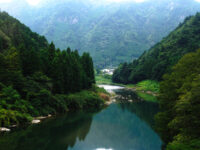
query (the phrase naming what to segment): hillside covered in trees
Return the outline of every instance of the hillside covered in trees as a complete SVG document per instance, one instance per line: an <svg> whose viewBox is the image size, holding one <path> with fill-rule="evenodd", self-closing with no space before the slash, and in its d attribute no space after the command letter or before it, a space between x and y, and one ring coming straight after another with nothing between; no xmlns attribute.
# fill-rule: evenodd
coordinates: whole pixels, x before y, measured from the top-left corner
<svg viewBox="0 0 200 150"><path fill-rule="evenodd" d="M95 84L93 63L92 59L88 53L84 53L81 57L77 51L73 51L69 48L66 50L61 51L55 48L53 43L49 44L45 38L33 32L27 27L9 15L5 12L0 12L0 126L8 126L12 124L18 124L30 121L34 116L53 114L60 112L65 112L69 110L96 108L103 104L103 100L94 91L98 90L91 85ZM88 89L94 89L89 91Z"/></svg>
<svg viewBox="0 0 200 150"><path fill-rule="evenodd" d="M122 64L116 69L112 78L113 82L128 84L129 83L136 83L143 80L147 79L158 80L158 81L162 80L162 77L164 73L170 72L172 66L175 65L182 56L190 52L193 52L200 48L200 13L198 13L194 16L191 16L186 18L184 22L182 23L172 32L160 42L154 46L148 51L143 53L140 58L135 60L134 59L132 63L126 63Z"/></svg>
<svg viewBox="0 0 200 150"><path fill-rule="evenodd" d="M165 75L164 80L161 84L160 92L159 101L162 111L156 115L156 119L157 129L165 143L167 144L167 150L200 150L200 119L199 121L200 115L200 56L200 49L196 52L190 53L185 55L173 68L171 73Z"/></svg>

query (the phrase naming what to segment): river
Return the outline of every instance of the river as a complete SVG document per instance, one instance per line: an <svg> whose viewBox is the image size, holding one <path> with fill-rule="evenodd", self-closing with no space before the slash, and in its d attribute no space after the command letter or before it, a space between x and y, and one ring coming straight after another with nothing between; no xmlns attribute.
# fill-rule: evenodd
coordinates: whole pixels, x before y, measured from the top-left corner
<svg viewBox="0 0 200 150"><path fill-rule="evenodd" d="M116 102L103 109L99 111L94 113L88 112L79 112L58 116L46 120L39 124L30 126L25 128L21 128L11 133L5 133L4 135L0 135L0 150L161 150L162 141L158 135L153 129L154 123L153 116L157 113L159 109L157 103L146 102L139 99L134 92L125 90L121 87L112 86L111 85L109 89L107 85L106 90L116 92L117 96L116 98ZM129 98L133 102L127 101Z"/></svg>

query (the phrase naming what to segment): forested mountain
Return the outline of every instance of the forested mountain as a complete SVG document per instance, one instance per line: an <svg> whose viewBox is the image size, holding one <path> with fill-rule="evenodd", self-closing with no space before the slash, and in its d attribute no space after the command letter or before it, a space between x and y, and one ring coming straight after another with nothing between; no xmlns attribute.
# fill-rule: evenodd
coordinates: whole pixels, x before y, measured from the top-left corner
<svg viewBox="0 0 200 150"><path fill-rule="evenodd" d="M39 36L39 35L31 31L29 28L22 24L17 20L5 13L0 13L0 51L7 49L10 47L14 46L15 47L19 47L22 43L26 49L39 49L46 48L48 47L48 43L44 36Z"/></svg>
<svg viewBox="0 0 200 150"><path fill-rule="evenodd" d="M187 53L196 51L200 46L200 13L197 13L195 16L187 17L183 23L182 23L172 32L160 42L154 46L148 51L143 53L143 55L138 59L129 64L125 63L119 66L115 71L113 77L113 81L115 82L128 84L126 83L135 83L146 79L161 80L164 73L170 72L171 67L176 64L181 57Z"/></svg>
<svg viewBox="0 0 200 150"><path fill-rule="evenodd" d="M84 53L81 57L77 51L73 51L69 48L62 51L56 49L53 43L48 44L46 39L33 32L27 27L15 19L4 12L0 12L0 87L0 126L8 126L14 124L20 124L32 119L32 117L42 115L54 114L58 112L65 112L69 110L72 110L95 107L96 108L100 106L103 102L95 92L82 91L88 89L92 88L92 84L95 83L93 63L92 59L88 53ZM83 92L76 94L70 94L81 91Z"/></svg>
<svg viewBox="0 0 200 150"><path fill-rule="evenodd" d="M183 21L186 16L194 14L200 10L200 4L194 0L152 0L141 3L132 2L122 3L109 3L108 0L61 0L58 1L54 0L43 0L40 5L35 6L31 6L26 3L25 0L14 0L10 3L6 4L1 4L0 8L7 11L31 28L34 31L46 36L49 42L53 40L56 46L62 49L68 46L74 49L76 48L81 52L88 51L94 59L95 65L99 67L103 67L113 65L117 65L122 62L132 60L139 57L143 52L158 42L171 31L181 22Z"/></svg>

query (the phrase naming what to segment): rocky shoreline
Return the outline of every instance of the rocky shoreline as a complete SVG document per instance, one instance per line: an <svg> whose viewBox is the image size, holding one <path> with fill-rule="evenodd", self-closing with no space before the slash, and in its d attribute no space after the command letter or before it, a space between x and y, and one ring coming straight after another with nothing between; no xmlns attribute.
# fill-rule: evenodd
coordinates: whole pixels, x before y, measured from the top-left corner
<svg viewBox="0 0 200 150"><path fill-rule="evenodd" d="M42 116L36 117L29 123L32 124L39 124L40 123L44 120L53 116L50 114L47 116ZM12 130L11 129L18 127L17 125L13 125L9 127L0 127L0 132L11 132Z"/></svg>

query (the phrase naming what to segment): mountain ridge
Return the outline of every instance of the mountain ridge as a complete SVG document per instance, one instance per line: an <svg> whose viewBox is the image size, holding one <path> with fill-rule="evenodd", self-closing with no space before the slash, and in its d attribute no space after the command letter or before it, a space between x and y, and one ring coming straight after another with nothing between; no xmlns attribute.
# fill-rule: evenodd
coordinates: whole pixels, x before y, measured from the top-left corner
<svg viewBox="0 0 200 150"><path fill-rule="evenodd" d="M200 35L199 37L200 30L199 25L200 27L200 13L198 13L194 16L187 17L183 23L179 24L179 26L160 42L153 46L149 51L145 52L141 55L139 59L135 60L131 63L129 64L125 63L120 66L119 68L115 70L113 77L113 81L116 82L128 84L126 83L135 83L146 79L161 80L162 80L163 73L164 74L170 72L172 66L175 65L182 56L190 52L193 52L200 48Z"/></svg>
<svg viewBox="0 0 200 150"><path fill-rule="evenodd" d="M186 16L195 14L200 8L200 3L198 3L193 0L165 0L161 1L157 0L153 0L142 3L111 3L107 5L103 5L104 1L99 1L99 5L94 1L85 0L67 1L61 1L57 2L54 0L44 1L43 4L36 7L29 6L22 0L18 4L8 8L12 4L7 4L8 6L1 5L2 10L9 10L9 13L30 27L34 31L46 37L50 43L53 40L57 48L66 49L68 46L74 49L78 49L82 53L85 51L90 52L97 67L102 68L109 66L115 66L125 61L130 61L137 58L145 51L158 42L171 31L181 22L183 21Z"/></svg>

